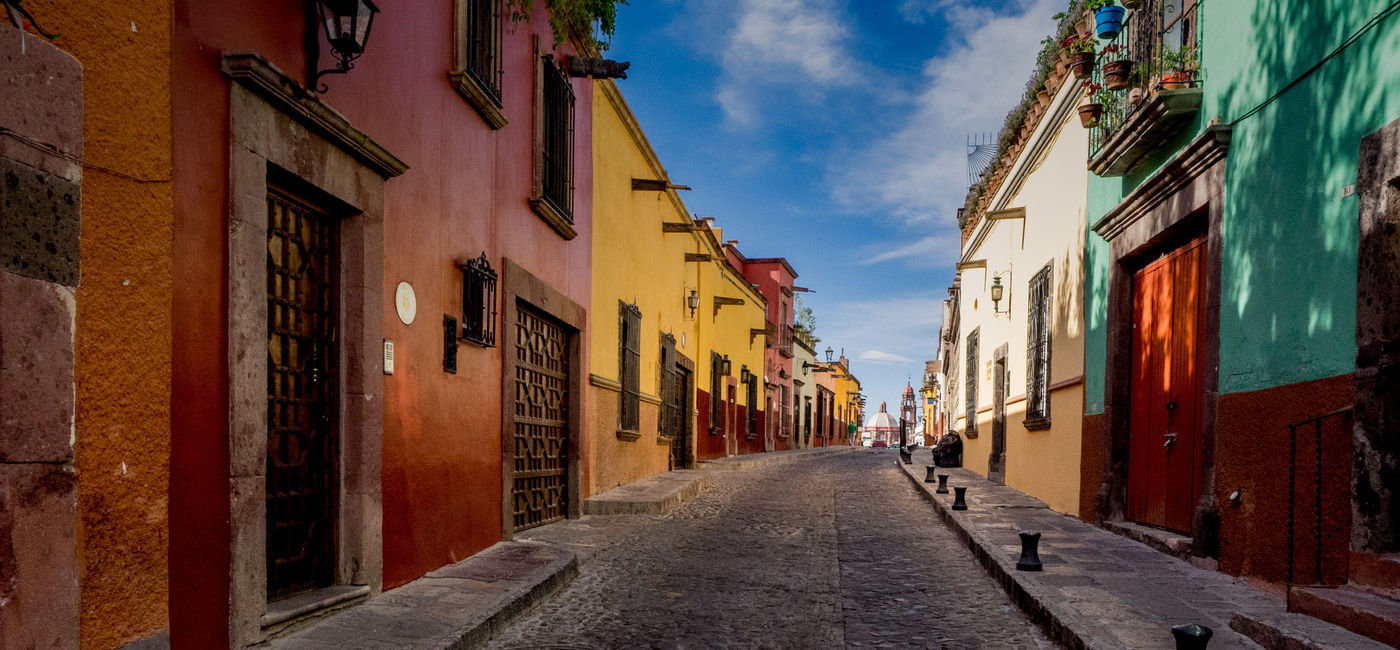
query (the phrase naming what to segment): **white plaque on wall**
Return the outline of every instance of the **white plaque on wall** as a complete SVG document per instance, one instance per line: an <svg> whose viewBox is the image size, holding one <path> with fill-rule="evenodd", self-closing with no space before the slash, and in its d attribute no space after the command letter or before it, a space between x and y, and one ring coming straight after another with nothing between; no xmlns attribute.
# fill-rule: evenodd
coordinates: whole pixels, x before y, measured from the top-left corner
<svg viewBox="0 0 1400 650"><path fill-rule="evenodd" d="M409 283L405 282L400 282L397 287L395 295L395 301L397 313L401 321L406 325L410 324L415 320L417 307L416 302L416 297L413 289Z"/></svg>

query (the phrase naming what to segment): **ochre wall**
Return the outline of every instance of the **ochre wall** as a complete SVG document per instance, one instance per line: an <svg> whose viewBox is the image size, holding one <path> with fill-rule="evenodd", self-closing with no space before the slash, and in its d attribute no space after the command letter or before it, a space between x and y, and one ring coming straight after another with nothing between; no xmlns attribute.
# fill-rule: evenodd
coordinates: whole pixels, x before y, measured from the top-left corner
<svg viewBox="0 0 1400 650"><path fill-rule="evenodd" d="M75 345L76 408L74 430L80 518L81 606L80 642L84 648L108 648L155 634L167 627L167 496L170 462L172 227L171 3L145 0L116 3L31 0L26 6L45 29L62 34L53 44L80 59L84 69L84 175L81 220L82 278L78 288Z"/></svg>
<svg viewBox="0 0 1400 650"><path fill-rule="evenodd" d="M1079 466L1081 461L1082 421L1080 408L1083 402L1082 386L1077 385L1050 392L1050 407L1053 429L1046 431L1029 431L1021 424L1024 419L1026 402L1022 400L1007 407L1006 484L1042 500L1055 511L1078 516L1080 504ZM1056 412L1064 415L1057 418Z"/></svg>

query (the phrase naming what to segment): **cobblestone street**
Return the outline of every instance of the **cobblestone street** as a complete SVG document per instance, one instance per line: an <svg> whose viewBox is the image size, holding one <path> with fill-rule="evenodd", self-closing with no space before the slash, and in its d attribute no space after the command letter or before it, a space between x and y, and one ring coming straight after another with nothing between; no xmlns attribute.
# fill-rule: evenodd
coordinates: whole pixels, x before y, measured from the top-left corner
<svg viewBox="0 0 1400 650"><path fill-rule="evenodd" d="M570 587L496 638L492 648L896 648L1043 648L1054 647L1010 601L899 473L894 451L860 451L725 474L697 498L663 517L619 517L606 524L625 540L596 553Z"/></svg>

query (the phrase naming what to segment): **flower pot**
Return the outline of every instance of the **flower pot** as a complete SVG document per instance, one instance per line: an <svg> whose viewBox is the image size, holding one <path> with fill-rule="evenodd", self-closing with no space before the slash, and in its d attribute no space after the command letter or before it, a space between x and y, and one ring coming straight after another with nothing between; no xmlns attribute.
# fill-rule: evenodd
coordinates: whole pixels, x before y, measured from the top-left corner
<svg viewBox="0 0 1400 650"><path fill-rule="evenodd" d="M1177 90L1186 88L1194 81L1193 74L1185 72L1174 72L1161 75L1159 81L1162 88L1168 90Z"/></svg>
<svg viewBox="0 0 1400 650"><path fill-rule="evenodd" d="M1094 66L1096 54L1092 52L1084 52L1071 55L1070 68L1076 78L1087 78L1092 72Z"/></svg>
<svg viewBox="0 0 1400 650"><path fill-rule="evenodd" d="M1082 104L1078 109L1079 117L1084 128L1091 128L1102 114L1103 110L1103 105L1099 103Z"/></svg>
<svg viewBox="0 0 1400 650"><path fill-rule="evenodd" d="M1121 0L1123 5L1127 9L1138 9L1142 4L1143 0Z"/></svg>
<svg viewBox="0 0 1400 650"><path fill-rule="evenodd" d="M1125 12L1123 7L1114 5L1100 8L1095 12L1096 32L1099 38L1106 40L1112 40L1118 36L1122 28L1122 22Z"/></svg>
<svg viewBox="0 0 1400 650"><path fill-rule="evenodd" d="M1128 59L1121 59L1116 61L1105 63L1103 67L1104 85L1108 90L1117 91L1123 90L1129 87L1129 77L1135 62Z"/></svg>
<svg viewBox="0 0 1400 650"><path fill-rule="evenodd" d="M1129 103L1134 106L1141 104L1145 97L1145 91L1139 87L1129 91L1128 98Z"/></svg>

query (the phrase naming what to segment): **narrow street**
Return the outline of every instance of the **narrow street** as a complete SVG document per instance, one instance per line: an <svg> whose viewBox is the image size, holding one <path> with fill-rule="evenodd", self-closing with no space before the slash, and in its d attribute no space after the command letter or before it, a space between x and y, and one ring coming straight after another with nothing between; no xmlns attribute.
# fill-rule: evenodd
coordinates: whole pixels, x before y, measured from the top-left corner
<svg viewBox="0 0 1400 650"><path fill-rule="evenodd" d="M498 637L491 648L905 648L1054 648L1007 598L898 471L895 451L858 450L850 453L726 473L698 497L662 518L631 517L625 540L603 550L583 566L572 585Z"/></svg>

